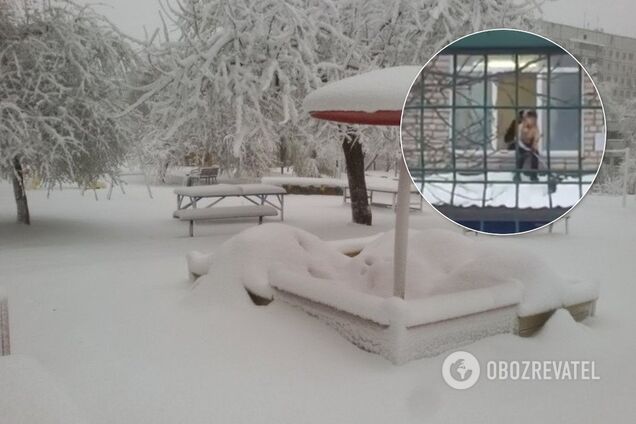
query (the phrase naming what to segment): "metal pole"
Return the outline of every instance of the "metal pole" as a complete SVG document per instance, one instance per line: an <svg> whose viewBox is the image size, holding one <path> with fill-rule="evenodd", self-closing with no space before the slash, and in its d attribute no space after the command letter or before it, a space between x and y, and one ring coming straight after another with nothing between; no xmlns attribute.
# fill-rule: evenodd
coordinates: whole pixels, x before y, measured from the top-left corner
<svg viewBox="0 0 636 424"><path fill-rule="evenodd" d="M394 247L394 285L393 296L405 299L406 270L408 243L409 217L410 199L410 189L411 181L404 160L400 160L400 165L396 211L396 217Z"/></svg>
<svg viewBox="0 0 636 424"><path fill-rule="evenodd" d="M9 355L10 353L10 338L8 299L6 292L3 287L0 287L0 356Z"/></svg>
<svg viewBox="0 0 636 424"><path fill-rule="evenodd" d="M490 140L488 129L488 114L489 110L487 109L488 103L488 87L489 83L488 72L488 55L484 55L484 65L483 108L483 115L484 119L483 124L483 161L484 183L482 195L482 207L486 207L486 200L488 184L488 155L487 144ZM481 229L483 232L483 224Z"/></svg>
<svg viewBox="0 0 636 424"><path fill-rule="evenodd" d="M582 103L582 94L581 92L583 87L582 70L580 66L578 68L578 79L579 95L577 96L579 103L580 108L577 115L578 123L577 127L578 143L578 168L579 190L579 198L583 198L583 191L582 187L583 183L582 179L583 173L583 148L582 127L584 123L582 114L583 116L581 101Z"/></svg>
<svg viewBox="0 0 636 424"><path fill-rule="evenodd" d="M626 207L627 189L629 174L628 169L629 171L629 164L630 148L626 146L625 151L624 164L623 168L624 173L623 186L623 190L622 207Z"/></svg>
<svg viewBox="0 0 636 424"><path fill-rule="evenodd" d="M456 93L457 87L457 59L458 55L454 53L453 58L452 90L451 97L452 101L451 122L451 150L452 158L451 156L453 178L453 182L450 199L450 205L454 207L454 200L457 181L456 145L456 115L457 97Z"/></svg>

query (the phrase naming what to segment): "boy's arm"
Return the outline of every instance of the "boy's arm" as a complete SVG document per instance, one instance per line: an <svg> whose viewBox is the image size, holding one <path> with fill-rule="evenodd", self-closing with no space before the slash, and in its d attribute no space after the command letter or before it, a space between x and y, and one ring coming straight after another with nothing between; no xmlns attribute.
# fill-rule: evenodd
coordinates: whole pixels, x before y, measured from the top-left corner
<svg viewBox="0 0 636 424"><path fill-rule="evenodd" d="M539 148L540 142L541 137L537 129L534 132L532 146L532 148L536 154L537 153L539 152Z"/></svg>

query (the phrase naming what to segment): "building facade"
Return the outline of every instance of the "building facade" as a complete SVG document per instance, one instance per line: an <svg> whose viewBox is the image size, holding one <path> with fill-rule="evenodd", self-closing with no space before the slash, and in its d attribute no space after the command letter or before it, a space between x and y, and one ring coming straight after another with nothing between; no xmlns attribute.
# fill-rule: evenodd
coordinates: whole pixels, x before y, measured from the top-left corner
<svg viewBox="0 0 636 424"><path fill-rule="evenodd" d="M577 27L545 21L541 21L538 28L537 32L560 44L576 57L590 72L597 83L605 82L614 84L612 95L622 98L636 96L636 38L610 34L600 30L595 30Z"/></svg>

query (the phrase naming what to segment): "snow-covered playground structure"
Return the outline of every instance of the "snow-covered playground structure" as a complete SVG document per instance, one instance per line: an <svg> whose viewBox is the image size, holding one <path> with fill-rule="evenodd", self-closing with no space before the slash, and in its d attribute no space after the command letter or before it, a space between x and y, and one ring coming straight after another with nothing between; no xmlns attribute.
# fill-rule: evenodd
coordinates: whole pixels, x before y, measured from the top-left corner
<svg viewBox="0 0 636 424"><path fill-rule="evenodd" d="M509 249L503 252L494 244L484 240L477 240L447 229L431 228L424 231L408 231L411 180L402 161L398 186L395 230L370 239L328 243L303 230L281 224L267 224L246 230L231 239L213 254L189 253L188 258L189 275L194 279L209 272L205 284L222 284L227 281L239 281L258 305L277 299L297 307L332 327L361 349L381 355L396 364L423 357L433 356L495 334L510 333L529 335L546 321L554 310L565 307L576 309L575 319L583 319L593 313L598 293L598 283L565 279L557 274L540 258L525 250ZM305 107L313 117L349 123L399 125L401 109L410 85L419 72L419 67L399 67L375 71L329 84L306 98ZM220 264L225 268L219 276Z"/></svg>
<svg viewBox="0 0 636 424"><path fill-rule="evenodd" d="M188 255L188 266L196 290L205 290L205 286L240 282L237 293L244 289L262 305L274 300L288 303L324 322L361 349L381 355L397 364L423 357L433 356L495 334L508 333L531 336L558 308L567 308L578 321L593 314L598 292L598 283L564 278L554 271L539 257L519 248L510 248L503 252L495 242L466 236L460 233L438 228L409 232L409 250L405 299L393 296L393 231L370 238L327 242L306 231L284 224L270 223L248 229L229 240L212 254L192 252ZM525 262L518 261L519 256L527 258Z"/></svg>

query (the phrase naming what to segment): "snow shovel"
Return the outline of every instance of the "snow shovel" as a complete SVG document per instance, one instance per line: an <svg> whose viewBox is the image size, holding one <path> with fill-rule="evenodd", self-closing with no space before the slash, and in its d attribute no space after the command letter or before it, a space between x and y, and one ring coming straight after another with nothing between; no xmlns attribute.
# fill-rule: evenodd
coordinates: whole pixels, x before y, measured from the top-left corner
<svg viewBox="0 0 636 424"><path fill-rule="evenodd" d="M550 194L555 193L557 189L557 185L562 181L562 178L554 175L551 171L547 171L548 177L548 189ZM534 156L545 169L549 169L544 160L540 157L538 153L531 151Z"/></svg>

